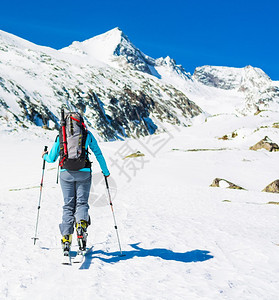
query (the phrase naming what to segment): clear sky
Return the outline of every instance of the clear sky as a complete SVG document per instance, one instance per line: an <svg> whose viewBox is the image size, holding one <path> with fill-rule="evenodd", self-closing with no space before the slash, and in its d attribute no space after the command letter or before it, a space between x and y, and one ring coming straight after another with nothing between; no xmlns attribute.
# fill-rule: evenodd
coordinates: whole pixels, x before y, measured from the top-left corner
<svg viewBox="0 0 279 300"><path fill-rule="evenodd" d="M175 59L178 64L182 64L186 71L193 73L196 67L204 65L211 65L241 67L248 65L261 68L274 80L279 80L279 0L186 0L171 0L167 1L149 0L134 1L122 0L115 1L99 0L81 0L77 1L69 0L25 1L1 0L0 11L0 29L19 36L37 44L59 49L69 45L75 40L82 41L107 31L115 27L120 27L133 43L137 47L146 54L154 58L169 56Z"/></svg>

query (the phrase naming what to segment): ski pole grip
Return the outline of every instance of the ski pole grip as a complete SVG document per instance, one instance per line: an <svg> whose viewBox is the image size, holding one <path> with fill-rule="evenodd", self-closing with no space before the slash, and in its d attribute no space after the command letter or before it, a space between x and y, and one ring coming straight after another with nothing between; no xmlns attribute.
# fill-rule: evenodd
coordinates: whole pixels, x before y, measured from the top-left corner
<svg viewBox="0 0 279 300"><path fill-rule="evenodd" d="M64 121L65 117L64 110L62 107L61 112L61 121Z"/></svg>
<svg viewBox="0 0 279 300"><path fill-rule="evenodd" d="M43 158L43 171L45 168L45 160ZM45 146L44 149L45 153L47 150L48 146Z"/></svg>
<svg viewBox="0 0 279 300"><path fill-rule="evenodd" d="M107 189L109 189L108 181L106 176L104 175Z"/></svg>

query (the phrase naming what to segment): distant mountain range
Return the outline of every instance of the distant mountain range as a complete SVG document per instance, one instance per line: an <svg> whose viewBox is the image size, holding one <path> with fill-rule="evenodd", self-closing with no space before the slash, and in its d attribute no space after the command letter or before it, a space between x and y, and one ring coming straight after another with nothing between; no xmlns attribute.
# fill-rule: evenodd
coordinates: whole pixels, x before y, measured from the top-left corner
<svg viewBox="0 0 279 300"><path fill-rule="evenodd" d="M60 107L82 112L89 126L105 140L122 139L126 137L137 137L160 132L173 125L184 126L191 125L194 117L220 113L253 114L262 110L279 110L279 83L273 81L260 69L249 66L241 68L207 66L197 67L193 76L169 57L155 59L146 55L132 44L128 38L118 27L103 34L82 42L74 42L68 47L58 50L37 45L0 30L0 126L12 129L18 126L29 127L35 125L47 128L59 128Z"/></svg>

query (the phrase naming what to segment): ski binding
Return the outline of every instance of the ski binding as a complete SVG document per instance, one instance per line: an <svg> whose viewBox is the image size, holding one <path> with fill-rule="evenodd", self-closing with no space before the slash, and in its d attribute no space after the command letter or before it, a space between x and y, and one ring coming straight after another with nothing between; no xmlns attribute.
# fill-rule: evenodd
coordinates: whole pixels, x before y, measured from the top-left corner
<svg viewBox="0 0 279 300"><path fill-rule="evenodd" d="M89 248L88 248L85 250L78 250L77 254L73 259L73 263L82 263L84 259L85 256L90 252L93 247L93 246Z"/></svg>

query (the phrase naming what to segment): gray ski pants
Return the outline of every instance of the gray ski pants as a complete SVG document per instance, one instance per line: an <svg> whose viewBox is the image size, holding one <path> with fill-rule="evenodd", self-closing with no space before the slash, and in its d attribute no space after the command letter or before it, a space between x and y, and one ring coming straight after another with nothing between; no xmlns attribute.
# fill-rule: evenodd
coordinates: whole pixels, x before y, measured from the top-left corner
<svg viewBox="0 0 279 300"><path fill-rule="evenodd" d="M88 211L89 207L88 202L91 184L91 172L75 171L70 171L66 170L60 173L60 182L63 194L64 200L62 223L59 225L62 236L69 234L73 234L74 230L74 226L75 222L79 222L81 220L89 221L89 216Z"/></svg>

